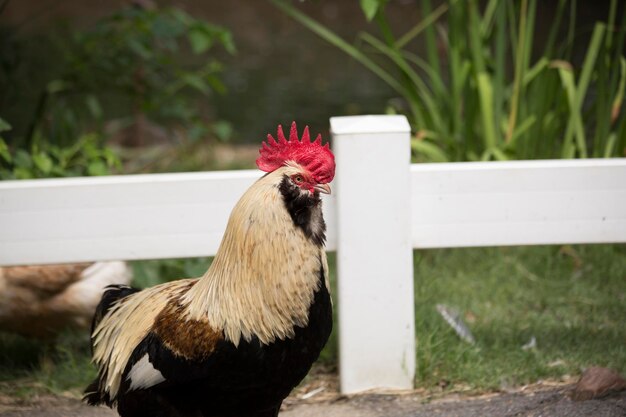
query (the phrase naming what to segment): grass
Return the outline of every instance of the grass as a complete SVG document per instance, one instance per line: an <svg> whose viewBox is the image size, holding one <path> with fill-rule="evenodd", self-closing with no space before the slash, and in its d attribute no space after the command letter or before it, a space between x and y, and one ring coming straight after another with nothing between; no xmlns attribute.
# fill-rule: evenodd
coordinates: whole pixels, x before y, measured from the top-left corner
<svg viewBox="0 0 626 417"><path fill-rule="evenodd" d="M57 394L79 396L84 388L96 375L96 371L91 362L89 346L89 338L87 332L72 331L68 330L60 335L56 343L47 343L24 338L13 334L0 333L0 396L5 395L18 399L28 399L38 394Z"/></svg>
<svg viewBox="0 0 626 417"><path fill-rule="evenodd" d="M530 247L465 249L421 251L415 255L416 274L417 384L431 388L439 383L468 386L475 389L488 390L529 383L548 378L558 379L568 375L577 375L585 366L596 365L613 367L623 372L626 368L626 328L622 319L626 316L626 247L606 245L570 247ZM462 342L438 314L434 306L439 303L457 307L477 340L474 346ZM525 350L521 349L532 337L536 338L537 348Z"/></svg>
<svg viewBox="0 0 626 417"><path fill-rule="evenodd" d="M626 327L622 324L626 313L626 245L587 245L570 247L545 246L541 247L479 248L415 251L415 283L417 350L417 386L432 389L443 385L452 389L493 390L534 382L543 379L557 379L579 374L582 368L591 365L609 366L626 372ZM44 344L12 335L0 334L0 395L25 398L41 393L79 395L81 390L96 374L89 357L87 332L66 332L53 344ZM162 281L201 274L211 260L203 259L134 262L136 285L147 286ZM435 306L440 303L457 308L476 338L475 346L462 342L438 314ZM319 361L331 366L337 362L337 340L335 331ZM538 346L528 350L521 349L534 335ZM334 284L335 258L331 253L329 261Z"/></svg>

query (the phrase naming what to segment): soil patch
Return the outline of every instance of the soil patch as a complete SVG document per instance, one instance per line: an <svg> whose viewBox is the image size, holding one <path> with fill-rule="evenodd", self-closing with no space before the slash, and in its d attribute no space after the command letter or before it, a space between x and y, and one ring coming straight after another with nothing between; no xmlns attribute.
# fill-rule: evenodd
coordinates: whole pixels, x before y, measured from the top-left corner
<svg viewBox="0 0 626 417"><path fill-rule="evenodd" d="M581 417L585 416L606 417L626 417L626 391L600 399L576 402L569 399L573 385L550 386L536 385L505 393L495 393L477 396L469 396L462 394L433 395L418 391L399 393L369 393L350 396L340 395L336 390L336 380L332 378L318 379L299 388L285 402L281 417L457 417L471 417L494 416L519 417L551 416L556 417ZM115 417L117 413L107 408L85 406L78 398L51 395L38 397L27 400L19 400L8 397L0 397L0 417Z"/></svg>

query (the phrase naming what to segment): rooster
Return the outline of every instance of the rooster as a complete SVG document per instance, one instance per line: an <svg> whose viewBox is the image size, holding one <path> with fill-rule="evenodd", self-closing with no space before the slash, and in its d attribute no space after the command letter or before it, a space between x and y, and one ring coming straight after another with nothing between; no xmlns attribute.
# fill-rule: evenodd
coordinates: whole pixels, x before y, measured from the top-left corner
<svg viewBox="0 0 626 417"><path fill-rule="evenodd" d="M326 228L322 213L320 193L329 193L335 169L334 157L327 144L322 145L321 134L312 143L307 126L300 140L294 121L287 141L279 125L276 140L270 135L259 151L257 166L266 173L245 192L232 211L221 244L212 264L201 278L174 281L140 291L126 286L112 286L104 294L95 314L92 327L93 359L99 369L99 376L85 390L85 399L90 405L103 404L116 408L122 417L155 416L276 417L283 400L305 376L327 341L332 328L332 308L329 292L327 259L324 249Z"/></svg>

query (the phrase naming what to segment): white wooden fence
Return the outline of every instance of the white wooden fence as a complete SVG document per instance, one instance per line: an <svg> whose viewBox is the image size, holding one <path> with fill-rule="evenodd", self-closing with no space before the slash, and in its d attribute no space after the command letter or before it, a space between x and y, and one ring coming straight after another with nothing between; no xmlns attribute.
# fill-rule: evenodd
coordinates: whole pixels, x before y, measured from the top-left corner
<svg viewBox="0 0 626 417"><path fill-rule="evenodd" d="M323 202L328 226L328 249L338 252L340 368L342 391L348 393L374 388L412 388L415 365L412 248L573 243L626 242L626 159L429 164L410 165L409 125L402 116L360 116L332 118L333 147L337 160L337 173L332 195ZM37 264L119 259L131 260L215 255L231 209L245 189L262 174L257 170L242 171L143 175L0 182L0 265Z"/></svg>

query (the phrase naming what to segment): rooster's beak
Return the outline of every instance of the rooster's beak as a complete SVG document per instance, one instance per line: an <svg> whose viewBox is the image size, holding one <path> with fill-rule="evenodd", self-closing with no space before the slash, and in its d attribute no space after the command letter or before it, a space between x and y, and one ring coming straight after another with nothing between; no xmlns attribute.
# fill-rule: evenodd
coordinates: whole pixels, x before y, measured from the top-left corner
<svg viewBox="0 0 626 417"><path fill-rule="evenodd" d="M327 194L331 194L331 189L329 185L327 184L318 184L314 186L314 189L322 193Z"/></svg>

